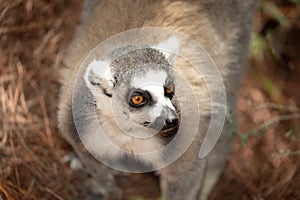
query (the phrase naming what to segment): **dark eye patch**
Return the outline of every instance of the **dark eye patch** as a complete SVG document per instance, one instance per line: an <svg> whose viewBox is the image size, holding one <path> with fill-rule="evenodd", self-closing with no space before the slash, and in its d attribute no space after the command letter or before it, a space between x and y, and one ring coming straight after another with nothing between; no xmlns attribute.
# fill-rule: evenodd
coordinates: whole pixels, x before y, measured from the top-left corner
<svg viewBox="0 0 300 200"><path fill-rule="evenodd" d="M173 84L174 82L173 78L170 76L169 76L166 78L165 85L166 86Z"/></svg>
<svg viewBox="0 0 300 200"><path fill-rule="evenodd" d="M127 97L129 105L133 107L138 108L142 107L146 105L152 105L153 103L152 97L151 96L149 92L148 91L140 90L142 89L138 89L132 88L134 89L131 89L128 93ZM142 96L144 100L143 99L143 103L137 106L132 102L132 97L134 97L135 96Z"/></svg>
<svg viewBox="0 0 300 200"><path fill-rule="evenodd" d="M173 89L172 90L171 92L168 91L170 86L165 86L164 89L164 95L170 99L172 99L175 94L175 88L174 84L171 84Z"/></svg>
<svg viewBox="0 0 300 200"><path fill-rule="evenodd" d="M173 78L169 76L169 78L168 76L165 82L164 91L164 95L169 98L172 99L175 93L175 87ZM168 92L168 91L172 86L172 92Z"/></svg>

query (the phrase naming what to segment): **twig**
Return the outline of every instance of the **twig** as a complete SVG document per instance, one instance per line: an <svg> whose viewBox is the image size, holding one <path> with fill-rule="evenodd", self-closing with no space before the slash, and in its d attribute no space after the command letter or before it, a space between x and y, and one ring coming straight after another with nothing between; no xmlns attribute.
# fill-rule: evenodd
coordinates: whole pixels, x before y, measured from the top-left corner
<svg viewBox="0 0 300 200"><path fill-rule="evenodd" d="M296 155L299 156L300 154L300 150L294 151L286 150L288 151L282 152L284 153L273 154L272 157L275 158L280 158L290 156Z"/></svg>
<svg viewBox="0 0 300 200"><path fill-rule="evenodd" d="M30 30L35 29L52 24L54 20L53 19L49 19L41 22L33 22L29 24L25 25L17 25L6 27L4 26L0 26L0 35L3 34L12 33L10 32L18 33L30 31Z"/></svg>
<svg viewBox="0 0 300 200"><path fill-rule="evenodd" d="M13 188L17 190L19 192L23 194L21 195L26 195L32 199L37 199L37 198L33 196L30 194L29 194L25 191L17 187L9 181L0 177L0 184L1 182L5 184L5 185L9 185L8 186ZM13 200L13 198L11 199Z"/></svg>
<svg viewBox="0 0 300 200"><path fill-rule="evenodd" d="M260 125L254 129L248 132L247 135L255 135L258 131L262 130L266 130L265 129L270 127L271 125L284 121L286 121L294 119L298 119L300 118L300 114L296 113L298 114L283 115L276 117L270 119Z"/></svg>
<svg viewBox="0 0 300 200"><path fill-rule="evenodd" d="M46 133L47 138L46 141L48 141L51 147L53 148L54 144L52 138L52 134L50 125L50 121L48 116L48 112L46 106L45 101L42 95L39 94L39 90L38 85L35 81L32 80L30 83L30 84L35 91L38 97L40 107L43 117L44 126Z"/></svg>
<svg viewBox="0 0 300 200"><path fill-rule="evenodd" d="M259 104L256 108L255 106L255 109L268 108L280 110L285 111L295 112L299 112L300 110L300 108L296 107L283 105L274 103L265 103L260 105Z"/></svg>
<svg viewBox="0 0 300 200"><path fill-rule="evenodd" d="M50 189L48 188L47 188L44 190L53 196L57 199L60 200L64 200L64 198L60 196Z"/></svg>
<svg viewBox="0 0 300 200"><path fill-rule="evenodd" d="M13 199L9 194L5 188L0 184L0 190L5 196L8 200L13 200Z"/></svg>

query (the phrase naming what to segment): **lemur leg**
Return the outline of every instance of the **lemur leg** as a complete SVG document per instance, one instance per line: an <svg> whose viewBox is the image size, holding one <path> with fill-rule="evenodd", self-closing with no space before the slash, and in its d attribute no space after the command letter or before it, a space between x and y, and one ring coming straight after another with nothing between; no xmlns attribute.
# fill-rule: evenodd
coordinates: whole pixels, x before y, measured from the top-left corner
<svg viewBox="0 0 300 200"><path fill-rule="evenodd" d="M198 160L191 166L182 166L182 163L177 166L176 164L169 167L161 172L161 181L162 197L168 200L196 200L201 186L201 180L203 177L203 173L205 165L205 162L201 162Z"/></svg>
<svg viewBox="0 0 300 200"><path fill-rule="evenodd" d="M200 200L205 200L209 198L209 196L213 189L215 185L218 181L221 174L226 164L227 159L231 149L231 142L229 136L224 130L218 142L212 151L208 156L206 159L206 163L204 175L201 189L199 197Z"/></svg>
<svg viewBox="0 0 300 200"><path fill-rule="evenodd" d="M177 160L169 166L159 171L160 177L160 181L162 193L162 197L168 200L196 200L198 196L200 189L203 176L205 168L205 159L199 160L198 153L200 148L201 140L201 134L198 134L192 144L184 154ZM200 133L204 132L204 130L199 130Z"/></svg>
<svg viewBox="0 0 300 200"><path fill-rule="evenodd" d="M93 179L91 184L89 183L93 188L88 188L95 193L96 193L102 196L104 200L113 197L116 199L121 199L121 192L116 183L114 177L115 171L107 167L101 163L96 159L81 145L80 141L75 143L75 139L73 139L67 138L68 142L71 144L82 164L85 171L91 175Z"/></svg>
<svg viewBox="0 0 300 200"><path fill-rule="evenodd" d="M95 181L96 182L92 185L95 185L94 191L99 193L106 198L113 196L117 199L121 199L121 193L115 182L114 175L114 171L111 169L107 167L102 164L97 160L86 152L79 151L77 152L76 152L82 161L82 162L88 173L90 173Z"/></svg>
<svg viewBox="0 0 300 200"><path fill-rule="evenodd" d="M230 139L227 134L227 130L225 126L224 131L213 150L206 159L199 159L198 155L199 151L201 145L197 144L197 141L192 144L192 145L184 155L179 159L168 167L160 171L161 178L161 182L162 196L169 200L199 200L197 199L204 200L208 199L210 193L218 180L221 173L226 163L227 157L230 151Z"/></svg>

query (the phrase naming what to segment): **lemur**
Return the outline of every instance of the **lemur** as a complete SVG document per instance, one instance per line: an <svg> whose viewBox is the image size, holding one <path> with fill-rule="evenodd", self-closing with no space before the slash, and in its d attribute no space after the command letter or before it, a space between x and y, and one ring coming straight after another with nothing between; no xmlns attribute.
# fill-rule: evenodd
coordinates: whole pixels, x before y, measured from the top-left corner
<svg viewBox="0 0 300 200"><path fill-rule="evenodd" d="M132 0L122 1L86 0L82 20L75 38L67 50L61 71L62 79L58 117L59 128L63 136L71 145L85 166L95 179L101 183L104 197L118 193L112 170L97 160L97 156L106 158L112 162L116 160L121 164L128 161L128 155L134 155L129 161L137 169L141 166L151 169L163 163L168 155L146 158L136 155L165 147L176 137L180 138L178 143L183 142L190 139L190 135L183 128L182 135L178 130L195 122L199 123L191 144L178 159L162 168L157 167L157 172L160 177L162 196L168 200L186 200L207 199L224 168L230 150L229 125L225 123L222 134L213 150L207 157L200 159L198 155L201 146L211 120L211 95L204 79L197 75L196 71L189 62L175 55L181 52L189 55L205 69L210 69L211 63L202 62L202 57L193 57L194 50L176 36L162 37L157 44L128 45L105 52L107 58L95 58L88 61L84 61L91 51L100 43L119 33L137 28L150 27L159 27L183 34L200 44L207 52L217 67L224 84L228 110L234 114L237 92L237 88L245 67L251 30L252 13L254 5L254 0L179 0L175 1L171 0L156 1ZM184 87L176 77L176 73L183 75L187 79L199 101L199 118L192 118L183 123L182 118L186 112L192 112L196 109ZM106 137L119 147L119 151L114 150L100 137L95 127L97 123L101 125ZM82 106L74 107L74 101L81 102ZM168 53L162 49L172 50L173 54ZM176 152L168 151L171 158ZM85 130L83 138L78 132ZM79 118L77 125L74 118ZM146 137L141 139L135 136ZM187 108L184 112L182 107ZM113 109L109 108L112 104Z"/></svg>

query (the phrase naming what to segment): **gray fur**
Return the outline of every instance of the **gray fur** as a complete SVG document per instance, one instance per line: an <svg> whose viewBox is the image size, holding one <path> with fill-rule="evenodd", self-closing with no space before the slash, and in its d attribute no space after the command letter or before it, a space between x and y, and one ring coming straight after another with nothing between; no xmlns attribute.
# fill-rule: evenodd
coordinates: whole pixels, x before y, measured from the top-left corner
<svg viewBox="0 0 300 200"><path fill-rule="evenodd" d="M229 109L234 113L235 111L236 93L239 82L243 74L250 34L252 13L254 1L250 0L201 0L173 1L169 0L161 1L119 1L115 0L109 1L97 1L92 7L91 0L86 3L88 8L85 13L82 25L73 42L70 46L65 57L62 72L62 86L61 90L58 116L59 126L63 136L73 147L94 178L102 184L104 197L110 194L119 194L113 178L113 171L102 165L89 154L81 144L75 129L72 114L72 94L74 84L80 84L84 89L84 82L74 83L80 66L87 54L100 42L117 33L134 28L153 26L169 28L183 33L191 37L201 44L209 53L219 68L226 87L227 100ZM200 117L201 125L193 143L187 151L172 165L159 171L161 182L162 195L169 200L186 200L207 199L225 165L227 157L230 151L230 142L228 138L228 124L224 127L222 136L212 153L204 160L198 159L198 153L210 119L210 101L209 94L203 80L197 80L194 76L195 72L191 69L189 64L179 60L173 67L182 71L190 79L199 98L203 103L199 106L205 111ZM156 63L159 69L172 75L169 64L159 52L149 49L153 56L148 56L142 51L125 55L121 60L113 62L113 73L121 85L123 80L121 74L128 69L144 70L137 67L139 63ZM87 98L105 98L102 93L94 97L90 91L83 89L75 92L75 95L83 96ZM89 112L90 107L86 109L82 108L80 112ZM84 71L79 71L80 76L84 76ZM128 68L118 68L121 64ZM137 76L131 73L125 76ZM110 116L105 116L108 122ZM120 98L124 98L121 91ZM98 114L103 114L100 109Z"/></svg>

